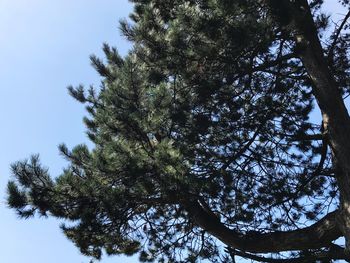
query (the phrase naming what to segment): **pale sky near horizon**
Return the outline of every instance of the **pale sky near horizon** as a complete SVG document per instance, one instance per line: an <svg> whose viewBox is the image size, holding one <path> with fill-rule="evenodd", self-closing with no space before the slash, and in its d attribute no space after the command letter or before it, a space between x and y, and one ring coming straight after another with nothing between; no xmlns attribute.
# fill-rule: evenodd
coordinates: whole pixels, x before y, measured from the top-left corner
<svg viewBox="0 0 350 263"><path fill-rule="evenodd" d="M127 17L132 6L125 0L0 0L0 150L0 259L0 263L88 263L90 258L82 256L77 249L61 232L58 220L39 218L27 220L19 220L12 210L6 208L5 200L6 184L10 177L9 165L15 161L29 157L32 153L39 153L44 164L49 167L52 175L57 176L66 164L58 153L57 145L63 142L71 147L77 144L87 142L82 118L85 114L83 106L68 96L66 88L69 85L99 85L99 77L90 65L89 55L96 54L102 57L101 47L103 42L116 46L122 55L126 54L131 45L120 36L118 29L118 20ZM137 257L104 257L101 263L138 263ZM334 4L328 4L329 11L338 11Z"/></svg>

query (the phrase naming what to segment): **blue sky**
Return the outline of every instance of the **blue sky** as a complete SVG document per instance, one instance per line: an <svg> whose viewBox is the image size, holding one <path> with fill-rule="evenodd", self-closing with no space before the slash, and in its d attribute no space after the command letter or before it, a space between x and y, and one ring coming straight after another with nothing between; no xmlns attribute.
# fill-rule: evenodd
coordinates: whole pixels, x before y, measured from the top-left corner
<svg viewBox="0 0 350 263"><path fill-rule="evenodd" d="M87 263L90 259L81 255L71 242L65 238L58 227L59 222L52 219L37 218L25 221L17 218L13 211L6 208L5 199L5 187L10 175L9 167L12 162L28 157L34 153L40 153L42 162L49 167L52 175L58 175L66 163L58 154L57 145L64 142L70 147L87 141L83 124L84 108L67 94L66 86L73 84L98 85L100 79L89 63L89 54L102 55L101 48L103 41L117 46L121 54L125 54L130 46L120 35L118 28L118 20L127 16L132 6L124 0L0 0L0 147L1 151L0 158L0 262L19 263L63 263ZM137 258L113 257L103 259L102 263L121 262L138 262ZM330 8L335 9L335 0L331 0Z"/></svg>
<svg viewBox="0 0 350 263"><path fill-rule="evenodd" d="M102 56L101 47L103 42L107 42L118 47L121 54L125 54L130 46L120 35L118 28L118 20L127 16L132 6L125 0L49 0L0 0L0 127L0 230L0 262L17 263L54 263L58 262L87 263L89 258L81 256L73 244L64 237L59 228L59 222L52 219L38 218L26 221L17 219L13 211L6 208L5 202L5 186L10 176L9 165L14 161L28 157L33 153L40 153L42 162L49 167L52 175L58 175L66 163L58 154L57 145L65 141L69 147L87 141L82 120L84 108L67 94L66 86L82 84L99 84L99 78L90 65L89 55L93 53ZM116 262L137 262L137 259L115 258L103 258L103 263Z"/></svg>

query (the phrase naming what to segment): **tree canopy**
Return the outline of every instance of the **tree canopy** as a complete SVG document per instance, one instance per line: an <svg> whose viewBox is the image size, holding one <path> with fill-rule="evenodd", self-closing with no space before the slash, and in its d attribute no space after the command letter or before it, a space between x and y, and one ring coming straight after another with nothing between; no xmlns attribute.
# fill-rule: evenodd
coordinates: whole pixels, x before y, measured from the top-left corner
<svg viewBox="0 0 350 263"><path fill-rule="evenodd" d="M83 253L99 259L104 251L108 254L138 254L142 262L197 262L204 259L214 262L234 262L237 256L260 262L331 262L341 259L350 260L350 120L344 101L350 92L349 32L348 13L336 24L322 7L322 0L133 0L134 8L129 20L120 21L121 32L134 44L127 57L121 57L115 49L104 43L105 59L91 57L92 64L103 79L98 88L69 87L72 96L86 105L88 115L84 120L89 138L94 144L93 150L82 144L70 149L61 144L60 151L70 164L59 176L52 178L37 156L12 164L13 181L8 182L8 204L24 219L36 214L64 219L63 231ZM319 109L323 120L309 117ZM346 12L350 7L348 1L340 1ZM345 241L336 242L342 236Z"/></svg>

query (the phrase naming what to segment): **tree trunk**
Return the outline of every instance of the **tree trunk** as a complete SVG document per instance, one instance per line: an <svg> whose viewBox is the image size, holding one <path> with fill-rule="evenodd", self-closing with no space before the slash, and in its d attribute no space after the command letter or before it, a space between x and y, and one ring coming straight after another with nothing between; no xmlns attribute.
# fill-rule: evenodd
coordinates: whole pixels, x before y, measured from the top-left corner
<svg viewBox="0 0 350 263"><path fill-rule="evenodd" d="M313 93L317 101L322 114L325 131L327 133L329 144L333 154L333 164L337 171L336 177L340 192L341 198L341 204L339 216L339 226L346 240L346 250L350 252L350 137L350 118L342 97L333 75L329 69L314 21L307 0L299 0L295 1L283 0L268 0L267 2L273 10L275 16L281 16L287 10L289 18L288 30L292 33L296 43L299 57L304 65L313 84Z"/></svg>
<svg viewBox="0 0 350 263"><path fill-rule="evenodd" d="M292 231L279 231L263 234L259 233L245 234L230 229L222 223L215 215L199 202L192 200L183 201L182 204L196 224L207 232L214 236L230 247L243 251L258 253L265 253L323 248L332 248L332 242L343 235L347 243L344 251L339 248L336 252L338 259L345 259L350 262L350 146L350 118L337 83L328 66L313 18L307 0L261 0L267 4L277 20L286 22L286 16L289 24L280 25L294 37L299 56L313 84L313 93L321 110L324 128L328 144L332 151L333 157L333 165L336 170L336 177L340 193L340 209L330 213L316 223L308 227Z"/></svg>

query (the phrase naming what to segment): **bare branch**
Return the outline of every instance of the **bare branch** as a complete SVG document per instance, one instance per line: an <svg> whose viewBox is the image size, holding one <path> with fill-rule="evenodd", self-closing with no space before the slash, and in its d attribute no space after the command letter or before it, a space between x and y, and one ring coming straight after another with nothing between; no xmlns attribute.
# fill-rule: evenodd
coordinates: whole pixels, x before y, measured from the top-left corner
<svg viewBox="0 0 350 263"><path fill-rule="evenodd" d="M332 58L334 54L334 50L338 40L341 33L341 32L345 26L347 21L350 17L350 11L348 11L348 12L344 18L341 24L337 29L334 34L334 38L330 46L327 57L330 59Z"/></svg>

